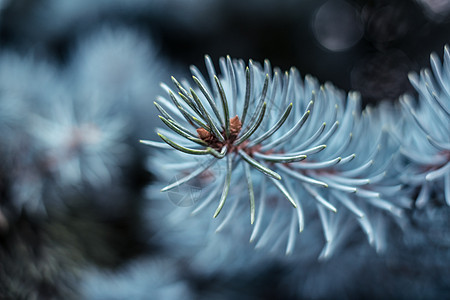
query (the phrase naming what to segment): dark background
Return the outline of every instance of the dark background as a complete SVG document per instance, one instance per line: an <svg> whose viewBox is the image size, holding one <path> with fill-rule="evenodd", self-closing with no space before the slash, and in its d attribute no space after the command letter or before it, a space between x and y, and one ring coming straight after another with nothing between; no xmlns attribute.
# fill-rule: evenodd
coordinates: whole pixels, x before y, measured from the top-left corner
<svg viewBox="0 0 450 300"><path fill-rule="evenodd" d="M445 1L410 0L384 1L325 1L319 0L285 1L241 1L237 0L197 1L169 1L133 9L133 4L122 6L116 4L92 6L66 17L53 14L58 12L46 11L46 1L17 0L8 2L2 13L0 41L4 47L11 47L20 51L32 51L44 53L64 63L75 39L105 23L130 25L151 35L160 46L160 51L171 61L187 66L193 64L203 68L203 54L209 54L215 59L224 55L258 61L268 58L272 64L286 70L295 65L303 75L312 74L322 82L330 81L344 90L360 90L367 103L385 99L395 99L410 88L406 77L407 72L428 66L428 59L431 52L442 53L443 46L450 38L449 9ZM334 49L327 48L320 40L333 35L340 46ZM322 8L328 13L316 20L317 11ZM351 15L350 22L343 22L338 17ZM443 4L433 11L426 5ZM319 27L326 31L316 34Z"/></svg>

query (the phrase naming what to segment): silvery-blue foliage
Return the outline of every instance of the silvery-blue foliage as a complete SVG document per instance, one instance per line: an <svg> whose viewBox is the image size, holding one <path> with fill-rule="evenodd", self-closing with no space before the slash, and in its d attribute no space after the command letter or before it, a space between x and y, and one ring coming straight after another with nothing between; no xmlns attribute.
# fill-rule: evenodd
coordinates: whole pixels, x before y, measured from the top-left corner
<svg viewBox="0 0 450 300"><path fill-rule="evenodd" d="M58 69L51 63L43 60L39 60L30 55L24 57L14 53L4 51L0 56L0 137L2 141L0 146L3 156L1 163L9 170L8 175L11 180L11 192L12 204L20 210L25 206L31 211L45 211L42 201L42 191L44 183L42 179L42 173L39 169L38 162L38 157L33 139L29 131L31 127L31 113L43 113L49 105L65 94L63 83L58 76Z"/></svg>
<svg viewBox="0 0 450 300"><path fill-rule="evenodd" d="M169 260L153 258L155 259L140 259L129 264L125 267L114 271L103 271L96 269L87 270L82 274L81 293L83 299L93 300L114 299L120 300L125 299L195 299L186 281L182 279L181 275L175 262Z"/></svg>
<svg viewBox="0 0 450 300"><path fill-rule="evenodd" d="M44 106L49 104L56 99L64 94L61 81L58 77L58 69L49 62L43 59L39 60L31 55L26 56L22 56L10 51L1 51L0 56L0 126L2 126L0 133L0 137L6 141L0 145L0 148L8 149L13 152L18 151L24 138L23 132L27 125L29 112L34 111L44 111Z"/></svg>
<svg viewBox="0 0 450 300"><path fill-rule="evenodd" d="M192 210L192 202L197 203L199 197L207 197L209 191L194 185L190 186L184 186L168 193L167 197L154 197L160 192L156 186L148 188L148 197L154 200L149 202L146 211L146 216L150 226L155 228L156 233L150 237L149 243L162 245L164 253L186 265L196 274L202 276L216 274L229 278L238 272L247 272L252 273L264 268L270 261L263 251L255 251L254 244L249 243L250 228L245 207L237 205L241 199L230 199L232 204L224 208L223 214L218 216L216 222L212 222L210 215Z"/></svg>
<svg viewBox="0 0 450 300"><path fill-rule="evenodd" d="M446 203L450 206L450 58L449 47L445 45L443 65L436 54L432 54L430 59L433 73L426 69L417 74L411 73L409 79L419 95L419 103L415 105L412 98L407 95L400 99L403 108L404 122L394 130L402 144L401 152L406 160L406 169L401 177L405 184L413 186L420 186L420 191L416 201L417 207L423 207L428 202L432 192L444 193Z"/></svg>
<svg viewBox="0 0 450 300"><path fill-rule="evenodd" d="M111 102L121 101L127 104L132 104L137 101L143 105L143 99L147 99L149 93L153 93L151 80L158 80L158 74L162 72L164 68L162 60L158 55L158 48L152 40L139 31L124 27L116 26L103 26L102 28L79 40L78 44L72 56L68 75L74 88L80 95L87 96L94 93L100 94Z"/></svg>
<svg viewBox="0 0 450 300"><path fill-rule="evenodd" d="M112 114L109 109L109 104L94 98L87 98L74 100L69 98L62 98L54 104L45 114L33 114L30 118L30 126L28 130L36 150L42 158L45 169L53 174L58 184L64 187L79 185L86 182L94 186L100 186L111 181L114 176L119 173L118 169L127 157L128 146L124 142L123 137L126 132L126 119L116 114Z"/></svg>
<svg viewBox="0 0 450 300"><path fill-rule="evenodd" d="M310 75L303 81L295 69L283 73L276 67L273 72L268 60L262 66L251 61L247 68L242 60L220 59L221 77L217 77L212 60L206 56L207 79L195 67L191 67L195 85L191 88L186 80L179 82L172 78L178 93L163 85L171 100L159 96L155 104L161 114L160 118L171 130L159 129L158 134L166 142L141 141L145 144L162 149L150 162L150 170L156 172L161 182L170 182L161 191L168 191L170 198L175 199L190 189L194 195L187 202L199 201L192 211L195 215L201 210L210 210L220 202L213 215L217 218L223 208L229 206L217 223L219 232L228 226L233 227L242 214L249 214L253 229L248 225L247 237L258 248L265 247L291 254L309 220L320 219L326 244L319 257L323 259L329 258L335 250L353 232L352 219L365 232L370 243L382 252L385 230L377 223L384 211L401 219L402 207L409 207L408 198L396 194L401 188L395 172L388 170L399 146L382 130L381 124L383 112L368 110L361 114L359 95L353 92L347 96L328 83L321 87ZM186 182L187 186L181 193L176 193Z"/></svg>
<svg viewBox="0 0 450 300"><path fill-rule="evenodd" d="M156 51L149 40L129 29L104 27L102 30L83 41L70 58L68 66L63 68L35 55L22 56L9 52L2 52L0 59L0 136L2 140L0 150L4 156L1 163L10 170L8 177L11 182L11 203L19 210L26 206L29 211L45 211L44 199L51 202L49 195L56 189L67 191L85 184L96 189L103 188L120 177L120 168L128 163L131 149L124 139L132 133L132 118L137 128L151 126L151 122L137 107L143 107L148 94L155 88L147 82L158 82L163 66L162 61L156 62Z"/></svg>
<svg viewBox="0 0 450 300"><path fill-rule="evenodd" d="M20 55L13 52L3 50L0 57L0 87L3 94L16 96L18 101L22 101L26 103L26 107L32 109L41 108L42 103L52 103L52 100L63 93L63 89L60 81L59 70L55 65L45 59L37 57L31 53L27 55Z"/></svg>
<svg viewBox="0 0 450 300"><path fill-rule="evenodd" d="M148 117L148 113L155 110L148 98L158 90L158 85L166 71L166 63L159 53L158 47L154 41L138 31L130 28L115 26L104 26L99 30L95 31L87 37L80 39L71 59L67 74L73 92L80 98L86 98L95 97L106 103L122 114L133 116L134 130L139 132L141 128L154 127L157 121Z"/></svg>

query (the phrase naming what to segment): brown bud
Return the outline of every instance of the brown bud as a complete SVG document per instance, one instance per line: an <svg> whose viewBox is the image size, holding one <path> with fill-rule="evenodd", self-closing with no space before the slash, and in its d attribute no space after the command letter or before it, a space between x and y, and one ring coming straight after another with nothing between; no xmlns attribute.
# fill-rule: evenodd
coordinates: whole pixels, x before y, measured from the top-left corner
<svg viewBox="0 0 450 300"><path fill-rule="evenodd" d="M236 136L238 135L241 129L242 125L241 121L240 121L238 116L236 114L236 116L230 119L230 131L231 135Z"/></svg>
<svg viewBox="0 0 450 300"><path fill-rule="evenodd" d="M201 139L205 141L209 141L211 138L211 134L205 129L201 127L197 129L196 130L200 138Z"/></svg>

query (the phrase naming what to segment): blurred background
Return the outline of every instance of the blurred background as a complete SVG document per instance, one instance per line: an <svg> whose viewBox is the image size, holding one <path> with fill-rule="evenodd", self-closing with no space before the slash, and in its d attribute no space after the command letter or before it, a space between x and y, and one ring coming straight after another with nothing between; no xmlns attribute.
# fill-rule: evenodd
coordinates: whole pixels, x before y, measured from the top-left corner
<svg viewBox="0 0 450 300"><path fill-rule="evenodd" d="M195 65L204 72L204 55L209 54L215 63L222 56L260 61L266 59L283 70L295 66L302 75L311 74L321 82L331 82L344 91L357 90L361 92L364 104L374 105L383 100L395 101L402 93L413 93L406 74L429 66L429 53L436 52L442 58L443 45L450 42L450 0L349 1L337 0L94 0L0 0L0 299L189 299L210 298L227 299L238 296L244 299L359 298L439 298L450 291L448 270L440 262L449 262L450 237L437 234L442 230L448 230L450 215L448 209L433 217L437 222L430 224L422 213L410 216L416 228L411 239L400 237L392 251L383 257L375 257L366 270L374 275L354 273L365 286L350 286L340 290L323 283L321 293L313 294L291 287L304 284L284 279L292 271L274 262L260 268L257 275L239 269L225 278L218 272L198 272L182 261L174 260L157 237L160 228L148 218L153 196L147 189L155 175L146 164L150 151L138 139L155 139L154 129L159 123L152 101L162 92L159 82L170 82L170 76L189 77L189 65ZM350 260L338 259L331 268L336 275ZM423 244L431 244L437 252L423 250Z"/></svg>

